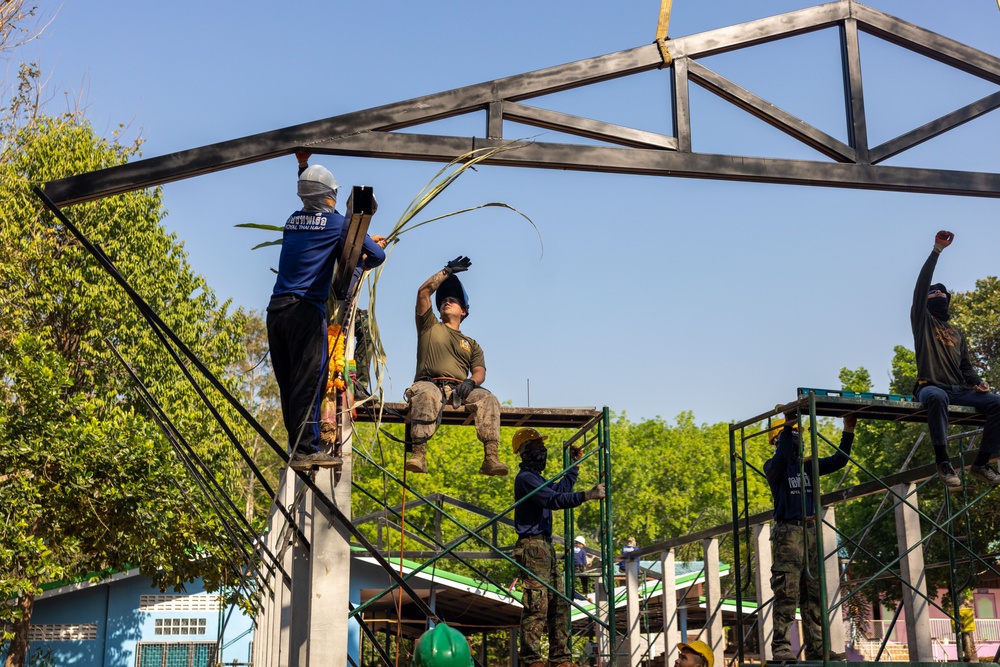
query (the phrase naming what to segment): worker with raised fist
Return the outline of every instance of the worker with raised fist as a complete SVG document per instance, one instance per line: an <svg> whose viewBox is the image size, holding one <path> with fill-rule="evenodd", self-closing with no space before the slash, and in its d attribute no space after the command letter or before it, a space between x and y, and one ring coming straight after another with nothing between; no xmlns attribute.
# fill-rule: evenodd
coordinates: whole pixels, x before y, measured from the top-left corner
<svg viewBox="0 0 1000 667"><path fill-rule="evenodd" d="M943 230L937 233L932 251L922 267L916 282L910 316L913 335L918 377L913 393L916 400L924 404L927 412L928 426L935 455L938 476L948 489L959 490L962 482L949 459L946 447L949 420L948 405L972 406L986 415L986 422L978 453L969 470L972 475L991 485L1000 485L1000 475L990 464L990 459L1000 453L1000 396L992 393L989 383L979 376L972 366L968 341L961 331L951 323L950 294L944 284L931 282L940 253L952 243L955 237L953 233Z"/></svg>

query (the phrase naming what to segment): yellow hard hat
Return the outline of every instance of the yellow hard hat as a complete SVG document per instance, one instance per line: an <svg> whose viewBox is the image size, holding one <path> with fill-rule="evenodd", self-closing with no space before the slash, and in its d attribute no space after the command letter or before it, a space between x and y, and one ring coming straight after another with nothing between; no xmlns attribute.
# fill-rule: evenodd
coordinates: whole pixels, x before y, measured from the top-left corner
<svg viewBox="0 0 1000 667"><path fill-rule="evenodd" d="M526 443L535 440L545 441L548 437L543 435L534 428L526 427L518 430L514 435L512 441L512 448L514 453L518 454L522 446Z"/></svg>
<svg viewBox="0 0 1000 667"><path fill-rule="evenodd" d="M705 660L708 667L713 667L714 663L714 653L709 645L702 641L696 641L698 640L686 643L680 643L677 645L679 650L688 649L702 656Z"/></svg>
<svg viewBox="0 0 1000 667"><path fill-rule="evenodd" d="M775 444L786 421L784 418L779 418L772 421L768 434L768 439L771 444ZM798 431L798 423L796 421L792 426L793 431Z"/></svg>

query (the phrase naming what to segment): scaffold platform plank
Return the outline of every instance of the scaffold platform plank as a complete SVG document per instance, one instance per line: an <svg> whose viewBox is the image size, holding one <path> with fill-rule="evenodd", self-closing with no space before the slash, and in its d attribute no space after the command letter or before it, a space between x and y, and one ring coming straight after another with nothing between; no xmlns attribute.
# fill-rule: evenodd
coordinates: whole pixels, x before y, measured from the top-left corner
<svg viewBox="0 0 1000 667"><path fill-rule="evenodd" d="M574 408L538 408L501 406L501 426L510 427L558 428L581 429L593 423L602 416L603 412L595 408L578 407ZM357 408L355 422L373 423L379 421L384 424L404 424L409 405L405 403L386 403L381 405L376 404L370 407L365 405ZM442 415L442 425L473 425L473 416L464 408L456 408L446 406Z"/></svg>
<svg viewBox="0 0 1000 667"><path fill-rule="evenodd" d="M913 422L927 422L927 412L922 403L911 400L893 400L879 397L863 398L852 395L836 395L832 393L823 396L815 395L817 416L840 417L853 412L859 419L868 419ZM951 406L949 410L951 425L982 426L985 422L984 415L971 407ZM808 414L809 395L802 395L804 412Z"/></svg>
<svg viewBox="0 0 1000 667"><path fill-rule="evenodd" d="M927 411L923 404L915 401L909 396L885 394L858 394L846 391L805 389L799 388L800 394L797 400L760 414L747 420L729 425L731 432L760 422L771 417L787 412L797 412L803 415L808 415L810 398L808 392L815 392L815 412L817 416L828 417L842 417L848 414L854 414L859 419L926 423ZM974 408L961 406L949 406L950 424L976 428L982 427L985 422L985 416Z"/></svg>

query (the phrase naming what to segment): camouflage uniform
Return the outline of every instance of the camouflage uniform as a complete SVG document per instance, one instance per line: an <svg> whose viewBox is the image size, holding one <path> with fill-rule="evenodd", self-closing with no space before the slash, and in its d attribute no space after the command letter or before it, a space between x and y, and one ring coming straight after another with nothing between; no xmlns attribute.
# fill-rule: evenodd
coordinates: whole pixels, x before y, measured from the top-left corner
<svg viewBox="0 0 1000 667"><path fill-rule="evenodd" d="M547 631L549 642L549 665L555 665L572 660L569 629L570 611L568 602L543 586L539 581L526 576L522 580L522 614L520 622L520 639L519 662L525 667L537 662L544 662L541 652L541 637ZM541 581L558 590L562 590L562 582L557 569L558 560L551 541L540 535L520 537L513 551L518 563L533 573Z"/></svg>
<svg viewBox="0 0 1000 667"><path fill-rule="evenodd" d="M817 554L815 524L810 519L804 527L800 521L775 521L771 535L773 560L771 582L774 597L773 608L774 633L772 643L772 652L777 653L781 650L790 650L790 627L795 621L796 608L801 606L803 638L807 659L822 655L822 613L820 603L819 561ZM809 561L807 574L805 559L807 550Z"/></svg>
<svg viewBox="0 0 1000 667"><path fill-rule="evenodd" d="M411 438L414 443L425 443L434 435L437 428L443 400L450 404L453 390L457 383L442 382L440 388L437 383L427 380L419 380L407 389L404 395L410 406L408 416L411 422ZM463 402L463 406L473 416L478 440L483 443L498 443L500 439L500 405L498 399L489 391L481 387L475 387Z"/></svg>

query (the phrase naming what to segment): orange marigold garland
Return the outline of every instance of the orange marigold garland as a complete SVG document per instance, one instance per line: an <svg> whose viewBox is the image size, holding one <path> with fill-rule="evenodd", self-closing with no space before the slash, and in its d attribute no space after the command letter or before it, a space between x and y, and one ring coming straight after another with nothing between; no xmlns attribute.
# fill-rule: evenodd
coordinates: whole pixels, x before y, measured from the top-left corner
<svg viewBox="0 0 1000 667"><path fill-rule="evenodd" d="M337 324L330 324L328 328L328 345L330 360L330 368L326 390L326 394L333 394L336 389L342 391L347 387L344 379L345 359L345 337L341 335L341 327Z"/></svg>

